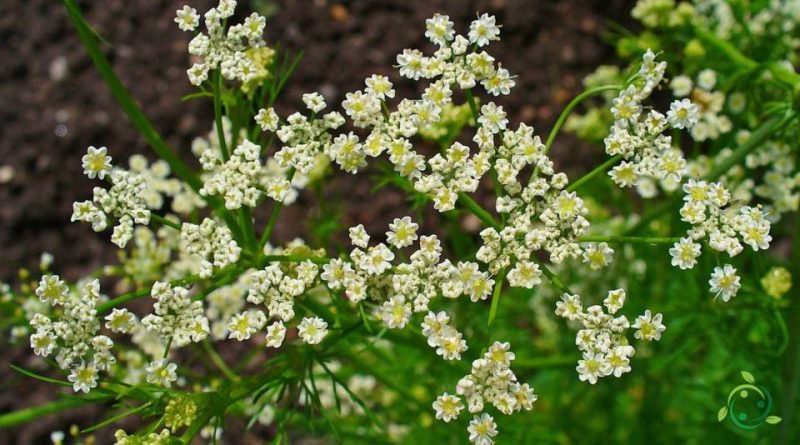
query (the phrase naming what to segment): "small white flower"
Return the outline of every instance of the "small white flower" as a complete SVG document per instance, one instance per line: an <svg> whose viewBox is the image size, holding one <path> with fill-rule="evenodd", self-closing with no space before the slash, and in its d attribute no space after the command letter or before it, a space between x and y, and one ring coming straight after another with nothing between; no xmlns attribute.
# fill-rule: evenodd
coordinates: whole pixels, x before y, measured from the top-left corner
<svg viewBox="0 0 800 445"><path fill-rule="evenodd" d="M634 334L634 338L650 341L654 340L658 341L661 337L661 333L667 328L662 323L663 314L652 315L649 309L643 314L638 317L632 327L638 330Z"/></svg>
<svg viewBox="0 0 800 445"><path fill-rule="evenodd" d="M303 94L302 99L307 108L313 112L318 113L323 110L326 106L325 100L321 94L315 92Z"/></svg>
<svg viewBox="0 0 800 445"><path fill-rule="evenodd" d="M542 273L538 265L534 262L525 260L527 261L518 261L516 265L508 273L507 278L510 285L514 287L522 287L530 289L541 283L541 277Z"/></svg>
<svg viewBox="0 0 800 445"><path fill-rule="evenodd" d="M721 297L724 302L728 302L731 298L736 296L741 286L740 281L740 277L735 273L737 272L735 268L729 264L725 264L722 268L716 266L712 273L709 282L711 292L715 294L715 299Z"/></svg>
<svg viewBox="0 0 800 445"><path fill-rule="evenodd" d="M671 102L670 109L667 114L667 121L675 128L681 129L694 127L693 126L697 123L699 111L697 106L688 99L681 99L683 100Z"/></svg>
<svg viewBox="0 0 800 445"><path fill-rule="evenodd" d="M81 365L73 369L68 378L69 382L73 383L73 390L76 392L81 392L88 393L93 388L97 386L97 371L94 365L90 364L89 365L81 364Z"/></svg>
<svg viewBox="0 0 800 445"><path fill-rule="evenodd" d="M457 418L464 407L464 406L460 398L454 395L451 395L445 392L434 401L432 405L435 411L436 419L442 420L445 422L449 422Z"/></svg>
<svg viewBox="0 0 800 445"><path fill-rule="evenodd" d="M255 119L256 123L261 127L263 131L269 131L273 132L277 130L279 123L279 118L277 114L273 108L269 108L267 109L260 109Z"/></svg>
<svg viewBox="0 0 800 445"><path fill-rule="evenodd" d="M177 364L168 362L166 359L159 359L150 362L146 368L147 375L146 378L147 382L156 385L170 388L173 382L177 381L177 373L176 375Z"/></svg>
<svg viewBox="0 0 800 445"><path fill-rule="evenodd" d="M82 165L84 170L84 174L91 179L97 178L104 179L106 175L110 173L112 168L111 161L111 157L107 155L107 148L103 147L97 148L89 146L87 152L82 158Z"/></svg>
<svg viewBox="0 0 800 445"><path fill-rule="evenodd" d="M194 31L199 24L199 16L195 8L189 7L188 5L184 5L182 9L176 11L176 15L174 22L178 24L179 29L183 31Z"/></svg>
<svg viewBox="0 0 800 445"><path fill-rule="evenodd" d="M484 13L470 24L470 30L468 34L469 42L477 44L479 47L487 45L492 41L499 40L500 29L496 24L496 18L485 13Z"/></svg>
<svg viewBox="0 0 800 445"><path fill-rule="evenodd" d="M406 216L401 219L396 217L389 226L390 231L387 234L387 241L393 246L397 248L401 248L409 246L418 238L416 232L419 226L412 221L410 217Z"/></svg>
<svg viewBox="0 0 800 445"><path fill-rule="evenodd" d="M105 327L116 333L127 333L133 328L136 322L136 317L126 309L114 308L110 314L105 317L106 322Z"/></svg>
<svg viewBox="0 0 800 445"><path fill-rule="evenodd" d="M286 329L282 321L278 320L267 327L266 338L266 346L270 347L277 348L281 346L285 338Z"/></svg>
<svg viewBox="0 0 800 445"><path fill-rule="evenodd" d="M469 440L475 445L492 445L494 442L493 438L498 434L497 426L492 416L486 413L484 413L479 416L475 416L468 426Z"/></svg>
<svg viewBox="0 0 800 445"><path fill-rule="evenodd" d="M308 318L310 317L304 317L298 327L298 333L301 339L308 344L314 345L320 343L328 333L327 324L324 320L318 317Z"/></svg>
<svg viewBox="0 0 800 445"><path fill-rule="evenodd" d="M697 259L701 253L701 245L691 240L690 238L684 237L674 244L672 248L668 249L672 259L671 264L682 269L691 269L696 265Z"/></svg>

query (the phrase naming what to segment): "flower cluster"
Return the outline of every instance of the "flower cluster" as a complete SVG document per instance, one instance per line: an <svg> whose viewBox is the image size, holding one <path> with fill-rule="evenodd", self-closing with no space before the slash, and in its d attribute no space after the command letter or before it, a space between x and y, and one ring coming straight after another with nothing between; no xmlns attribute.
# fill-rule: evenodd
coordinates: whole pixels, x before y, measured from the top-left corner
<svg viewBox="0 0 800 445"><path fill-rule="evenodd" d="M218 69L226 79L239 81L245 84L264 75L264 67L271 58L268 54L262 54L259 49L266 46L262 36L266 25L266 18L255 13L247 17L243 23L226 27L226 23L234 14L236 0L220 0L218 6L207 11L203 16L207 34L199 33L189 43L189 53L201 59L201 62L196 63L186 71L192 85L199 85L208 79L209 71ZM194 8L185 6L177 11L175 21L181 30L193 32L199 27L200 17Z"/></svg>
<svg viewBox="0 0 800 445"><path fill-rule="evenodd" d="M144 192L147 187L145 179L138 174L119 169L110 170L111 187L107 190L98 186L93 189L93 201L74 202L73 207L72 221L91 222L93 230L98 232L107 229L110 217L118 220L110 240L123 249L134 234L134 224L148 224L150 219L150 211L144 197ZM98 151L93 147L89 147L88 153L84 158L85 171L88 177L104 178L108 172L111 158L105 157L105 147Z"/></svg>
<svg viewBox="0 0 800 445"><path fill-rule="evenodd" d="M721 134L728 133L732 128L732 121L726 116L721 114L726 98L724 93L714 90L717 82L716 72L707 68L699 73L696 80L696 84L693 84L692 79L684 74L676 77L669 83L675 97L689 97L692 103L697 106L697 120L691 128L690 135L694 140L699 142L717 139Z"/></svg>
<svg viewBox="0 0 800 445"><path fill-rule="evenodd" d="M62 369L71 371L67 379L73 384L73 391L88 392L97 385L98 372L109 370L116 360L111 352L114 343L108 336L100 334L101 325L96 309L100 296L99 281L95 279L82 285L80 295L71 294L68 287L57 275L44 275L36 289L36 295L51 307L60 309L60 315L54 320L42 313L37 313L30 322L35 331L30 338L31 347L38 356L47 357L55 353L55 360Z"/></svg>
<svg viewBox="0 0 800 445"><path fill-rule="evenodd" d="M201 259L199 276L206 277L211 277L214 268L222 268L237 262L241 253L241 249L233 237L229 228L219 224L211 218L205 218L201 224L184 223L181 227L181 240L184 250L187 254L196 256Z"/></svg>
<svg viewBox="0 0 800 445"><path fill-rule="evenodd" d="M634 347L629 344L626 333L629 328L637 329L633 337L644 341L660 340L661 334L666 328L662 323L662 314L652 315L650 310L646 310L644 314L638 317L632 326L625 315L614 316L624 305L626 297L624 289L610 290L603 302L604 309L599 305L593 305L585 309L579 296L565 293L556 304L556 315L578 323L582 326L576 336L576 344L583 355L576 368L581 381L589 381L592 385L600 378L611 375L618 377L631 370L630 359L635 353Z"/></svg>
<svg viewBox="0 0 800 445"><path fill-rule="evenodd" d="M680 150L672 146L672 137L663 133L670 128L680 129L691 128L698 122L698 107L687 99L673 102L666 116L653 109L646 113L643 103L663 81L667 63L657 61L654 53L649 50L645 54L638 74L627 88L623 89L613 101L611 111L615 120L609 134L604 140L606 151L611 156L621 156L624 160L610 171L609 175L615 183L622 187L636 186L640 195L647 198L655 196L657 180L666 191L676 190L683 178L686 162Z"/></svg>
<svg viewBox="0 0 800 445"><path fill-rule="evenodd" d="M245 139L241 144L236 147L228 160L218 165L214 163L204 163L203 168L212 172L205 179L203 187L200 191L200 195L218 195L224 198L225 207L229 210L235 210L244 206L255 207L260 194L259 187L259 174L263 168L260 161L261 147Z"/></svg>
<svg viewBox="0 0 800 445"><path fill-rule="evenodd" d="M187 289L179 286L172 286L168 283L162 282L156 282L151 289L152 298L156 300L154 304L154 312L142 318L141 323L145 329L176 347L182 347L192 342L199 342L206 338L210 332L208 322L203 312L203 305L201 301L193 301Z"/></svg>
<svg viewBox="0 0 800 445"><path fill-rule="evenodd" d="M493 438L498 433L493 417L484 411L489 403L502 413L508 415L524 410L530 411L538 397L527 383L520 383L510 367L515 355L510 349L510 343L494 342L482 357L473 361L470 374L460 379L456 387L456 396L444 392L433 402L436 418L448 422L456 419L465 407L462 398L466 401L467 410L475 416L468 427L469 439L475 445L489 445L494 443Z"/></svg>

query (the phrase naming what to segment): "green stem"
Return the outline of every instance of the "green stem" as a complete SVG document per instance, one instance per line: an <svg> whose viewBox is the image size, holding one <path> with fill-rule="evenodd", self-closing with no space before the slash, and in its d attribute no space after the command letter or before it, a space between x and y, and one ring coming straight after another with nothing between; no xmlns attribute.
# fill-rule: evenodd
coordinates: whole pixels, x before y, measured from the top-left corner
<svg viewBox="0 0 800 445"><path fill-rule="evenodd" d="M240 225L243 231L244 239L248 249L255 259L258 255L258 245L255 236L255 231L251 211L249 207L244 206L239 209L239 213Z"/></svg>
<svg viewBox="0 0 800 445"><path fill-rule="evenodd" d="M231 382L237 383L241 381L241 378L234 372L230 369L208 340L209 339L205 339L202 343L204 348L209 355L211 359L214 363Z"/></svg>
<svg viewBox="0 0 800 445"><path fill-rule="evenodd" d="M617 91L623 88L619 85L605 85L601 86L595 87L586 90L574 98L567 105L559 116L545 143L545 154L549 153L549 151L557 135L571 112L576 106L589 97L608 91Z"/></svg>
<svg viewBox="0 0 800 445"><path fill-rule="evenodd" d="M488 327L492 327L491 326L496 316L498 308L504 280L505 280L506 270L502 269L496 276L496 280L492 295L492 301L491 303L488 321Z"/></svg>
<svg viewBox="0 0 800 445"><path fill-rule="evenodd" d="M182 224L180 222L176 222L157 214L151 213L150 216L151 221L154 221L160 225L172 228L176 230L181 231Z"/></svg>
<svg viewBox="0 0 800 445"><path fill-rule="evenodd" d="M462 192L458 194L458 199L462 204L466 208L485 224L496 229L500 229L500 225L494 219L491 214L484 209L468 195Z"/></svg>
<svg viewBox="0 0 800 445"><path fill-rule="evenodd" d="M479 116L479 112L474 96L471 91L471 89L463 90L466 97L476 126L479 126L478 120Z"/></svg>
<svg viewBox="0 0 800 445"><path fill-rule="evenodd" d="M45 416L57 413L77 407L92 403L100 403L107 399L87 399L70 397L72 398L64 398L40 405L22 409L0 415L0 429L9 428L21 424L33 421Z"/></svg>
<svg viewBox="0 0 800 445"><path fill-rule="evenodd" d="M285 262L289 263L296 262L310 261L315 264L319 264L320 265L329 263L332 259L328 257L315 256L303 255L266 255L262 257L262 262L265 264L271 262Z"/></svg>
<svg viewBox="0 0 800 445"><path fill-rule="evenodd" d="M561 279L558 275L553 272L542 262L536 259L534 260L539 266L543 273L554 286L562 292L571 294L572 293L567 286Z"/></svg>
<svg viewBox="0 0 800 445"><path fill-rule="evenodd" d="M556 122L551 130L545 143L545 149L544 153L548 154L555 139L563 125L573 109L583 101L588 98L607 91L618 91L623 87L619 85L604 85L602 86L594 87L586 90L571 100L559 116ZM539 175L538 165L534 170L528 182L529 182Z"/></svg>
<svg viewBox="0 0 800 445"><path fill-rule="evenodd" d="M584 184L592 179L596 176L600 174L605 172L608 168L618 163L622 159L622 155L616 155L603 163L568 186L566 190L571 192L579 188Z"/></svg>
<svg viewBox="0 0 800 445"><path fill-rule="evenodd" d="M222 77L220 70L218 68L214 73L213 102L216 131L219 142L220 149L223 161L227 162L229 158L229 153L227 147L224 130L222 122L222 105L221 101Z"/></svg>
<svg viewBox="0 0 800 445"><path fill-rule="evenodd" d="M584 236L579 238L579 242L583 243L588 242L626 243L653 244L671 244L679 241L679 237L656 237L634 236Z"/></svg>

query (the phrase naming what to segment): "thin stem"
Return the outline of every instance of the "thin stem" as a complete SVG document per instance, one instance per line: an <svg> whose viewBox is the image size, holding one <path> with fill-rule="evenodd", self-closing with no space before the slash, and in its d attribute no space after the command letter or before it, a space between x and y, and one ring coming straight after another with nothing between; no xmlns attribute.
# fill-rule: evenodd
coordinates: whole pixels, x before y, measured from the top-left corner
<svg viewBox="0 0 800 445"><path fill-rule="evenodd" d="M237 383L241 381L241 378L233 371L229 368L222 358L213 347L206 338L202 343L204 348L209 355L211 359L214 363L223 373L231 382Z"/></svg>
<svg viewBox="0 0 800 445"><path fill-rule="evenodd" d="M0 429L9 428L21 424L33 421L45 416L58 413L73 408L92 403L102 403L107 399L90 399L69 397L71 398L64 398L40 405L22 409L0 415Z"/></svg>
<svg viewBox="0 0 800 445"><path fill-rule="evenodd" d="M458 194L458 199L466 209L472 213L485 224L496 229L500 227L499 223L495 221L491 214L484 209L473 199L464 192Z"/></svg>
<svg viewBox="0 0 800 445"><path fill-rule="evenodd" d="M488 321L488 327L492 327L491 326L496 316L499 305L500 297L502 292L502 288L505 278L506 273L506 269L502 269L496 276L496 280L492 295L492 301L491 303Z"/></svg>
<svg viewBox="0 0 800 445"><path fill-rule="evenodd" d="M549 151L557 135L571 112L576 106L589 97L608 91L617 91L623 88L619 85L605 85L601 86L595 87L586 90L574 98L567 105L559 116L545 143L545 154L549 153Z"/></svg>
<svg viewBox="0 0 800 445"><path fill-rule="evenodd" d="M475 126L479 126L478 120L479 116L479 112L474 96L471 91L471 89L463 90L466 97L473 117L475 121Z"/></svg>
<svg viewBox="0 0 800 445"><path fill-rule="evenodd" d="M561 279L558 275L553 272L542 262L534 258L534 260L539 266L543 273L554 286L562 292L571 294L572 293L567 286Z"/></svg>
<svg viewBox="0 0 800 445"><path fill-rule="evenodd" d="M215 121L216 131L223 161L227 162L229 158L222 120L222 106L221 102L222 76L220 70L218 69L214 71L214 77L213 98Z"/></svg>
<svg viewBox="0 0 800 445"><path fill-rule="evenodd" d="M579 238L579 242L583 243L590 242L624 243L643 244L671 244L677 242L681 238L675 237L656 237L634 236L584 236Z"/></svg>
<svg viewBox="0 0 800 445"><path fill-rule="evenodd" d="M181 231L182 224L180 222L176 222L157 214L151 213L150 216L151 221L154 221L160 225L172 228L176 230Z"/></svg>
<svg viewBox="0 0 800 445"><path fill-rule="evenodd" d="M618 91L623 87L619 85L604 85L602 86L594 87L586 90L571 100L567 105L559 116L556 122L551 130L545 143L545 149L544 153L548 154L555 139L563 125L573 109L583 101L588 98L607 91ZM538 165L532 173L528 182L532 181L539 173Z"/></svg>
<svg viewBox="0 0 800 445"><path fill-rule="evenodd" d="M285 262L289 263L296 262L310 261L315 264L326 264L330 262L332 258L319 256L299 255L266 255L262 257L263 263L276 262Z"/></svg>
<svg viewBox="0 0 800 445"><path fill-rule="evenodd" d="M616 155L603 163L571 184L567 187L567 191L573 191L577 189L598 175L605 172L608 168L618 163L622 159L622 155Z"/></svg>

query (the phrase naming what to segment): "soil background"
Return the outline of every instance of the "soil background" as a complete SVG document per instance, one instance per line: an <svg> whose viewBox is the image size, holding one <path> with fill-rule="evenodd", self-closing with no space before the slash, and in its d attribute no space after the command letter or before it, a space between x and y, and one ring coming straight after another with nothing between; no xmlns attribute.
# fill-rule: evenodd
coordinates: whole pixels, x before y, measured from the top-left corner
<svg viewBox="0 0 800 445"><path fill-rule="evenodd" d="M80 159L89 145L107 146L115 163L126 164L129 156L138 152L153 160L147 146L120 109L90 62L59 1L47 0L5 0L0 3L0 246L0 282L14 282L19 267L36 268L43 251L55 255L54 271L71 280L115 259L116 251L107 233L95 234L88 224L69 223L73 201L90 199L94 182L83 177ZM331 105L340 103L346 92L363 88L363 79L373 73L388 74L396 84L399 97L414 93L415 85L399 78L392 66L402 48L429 48L424 38L424 20L437 12L449 15L462 33L478 12L494 13L502 26L500 42L493 43L488 51L517 77L513 94L495 100L507 110L514 124L523 120L545 136L564 104L582 90L581 79L602 63L614 63L613 49L602 39L611 21L628 25L632 2L621 0L530 1L516 0L413 0L332 2L327 0L242 0L237 10L237 18L252 10L268 15L267 40L291 51L304 51L304 57L277 107L281 113L301 108L300 94L319 90ZM213 4L207 0L99 0L78 2L91 26L113 46L105 48L115 70L169 145L189 160L191 139L209 132L212 119L211 103L200 101L181 102L179 97L192 91L184 70L191 65L186 48L191 35L180 31L173 21L175 11L187 2L201 13ZM403 194L389 189L372 194L369 175L352 175L335 173L327 193L343 203L341 225L362 223L381 233L390 219L403 214ZM8 367L9 362L24 365L32 362L30 350L24 345L4 349L0 363L0 413L55 399L58 389L18 377ZM101 419L99 411L87 408L43 418L34 424L0 432L0 444L47 444L51 430L67 430L75 421L84 426ZM577 174L601 156L600 151L564 134L552 149L559 169ZM285 210L275 232L279 239L289 239L308 231L308 200L302 196L298 204ZM225 437L227 443L260 443L236 435L232 427Z"/></svg>

